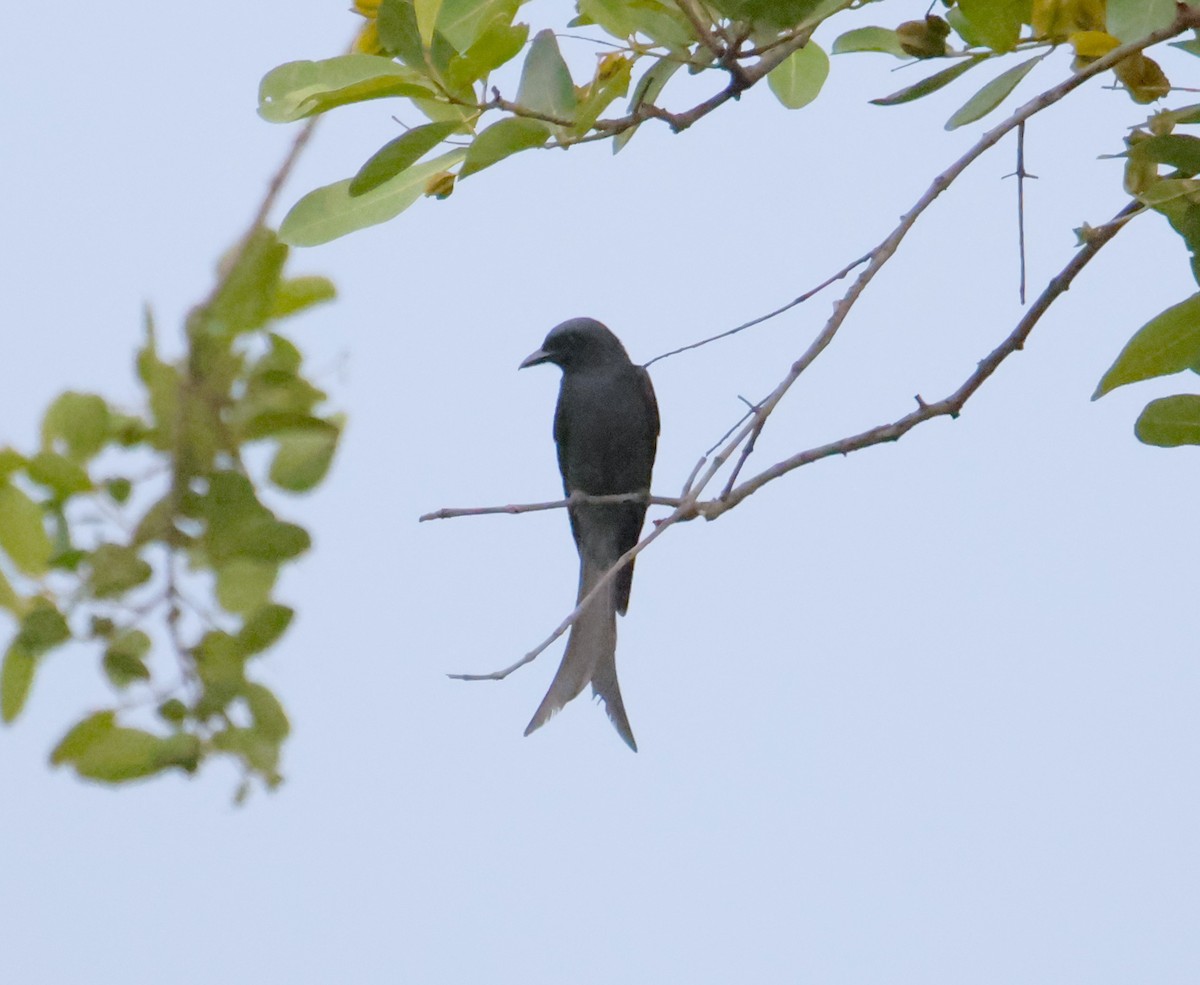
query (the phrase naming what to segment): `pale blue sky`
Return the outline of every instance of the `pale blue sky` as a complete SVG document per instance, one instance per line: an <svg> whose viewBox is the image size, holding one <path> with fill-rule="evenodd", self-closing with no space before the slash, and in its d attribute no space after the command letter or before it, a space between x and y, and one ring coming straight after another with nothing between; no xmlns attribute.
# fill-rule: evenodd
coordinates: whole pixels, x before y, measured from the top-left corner
<svg viewBox="0 0 1200 985"><path fill-rule="evenodd" d="M45 663L24 717L0 734L0 937L6 979L31 985L134 982L707 983L1188 983L1200 979L1196 452L1138 445L1131 424L1149 397L1196 387L1194 378L1144 384L1089 403L1096 381L1137 325L1195 289L1178 239L1154 217L1125 230L955 422L931 422L897 444L809 467L774 484L716 523L678 526L642 557L617 653L626 704L642 751L634 757L584 698L529 740L520 735L558 662L558 647L501 685L449 682L444 672L501 667L542 639L572 606L576 557L561 513L416 524L426 509L552 498L559 488L549 430L558 374L515 368L555 322L584 313L606 320L638 360L737 324L794 297L873 245L980 129L943 133L942 123L986 77L902 108L866 104L919 76L883 56L835 57L828 90L812 107L790 114L758 90L678 138L650 125L615 160L603 146L525 155L466 181L447 202L421 202L397 221L295 256L292 270L332 276L343 298L296 325L295 336L351 423L329 484L279 508L311 528L316 548L281 585L299 619L260 667L294 720L281 791L232 809L233 771L221 765L112 792L47 767L45 754L68 723L107 697L90 652L64 652ZM210 285L213 262L247 221L291 133L254 115L257 80L278 62L339 51L357 22L335 2L251 3L11 6L0 34L8 258L3 267L5 357L0 366L0 441L30 445L43 407L66 385L129 399L142 302L153 303L166 336ZM753 462L761 463L897 416L954 388L1017 319L1012 143L986 156L929 214L764 432ZM1028 126L1030 276L1033 293L1072 255L1074 225L1103 222L1123 203L1118 162L1098 161L1146 111L1097 84ZM831 294L747 334L653 367L664 422L655 491L674 494L699 456L741 412L737 396L763 396L825 319ZM348 175L397 129L379 102L339 113L322 125L284 198ZM1035 70L1019 92L1054 83L1069 58L1059 53ZM924 11L892 1L855 23ZM575 66L589 63L586 46L566 47Z"/></svg>

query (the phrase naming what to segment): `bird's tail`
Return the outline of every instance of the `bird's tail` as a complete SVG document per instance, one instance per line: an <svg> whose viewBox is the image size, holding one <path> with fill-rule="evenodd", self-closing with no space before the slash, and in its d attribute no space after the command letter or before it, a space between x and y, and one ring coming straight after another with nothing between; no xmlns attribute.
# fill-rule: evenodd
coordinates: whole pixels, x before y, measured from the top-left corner
<svg viewBox="0 0 1200 985"><path fill-rule="evenodd" d="M579 695L587 684L591 684L595 695L603 701L608 716L623 740L636 752L637 748L624 707L617 678L615 658L616 640L616 579L610 580L581 614L571 628L565 653L550 687L525 731L526 736L544 724L567 703ZM583 559L578 599L582 599L594 586L606 569L596 562Z"/></svg>

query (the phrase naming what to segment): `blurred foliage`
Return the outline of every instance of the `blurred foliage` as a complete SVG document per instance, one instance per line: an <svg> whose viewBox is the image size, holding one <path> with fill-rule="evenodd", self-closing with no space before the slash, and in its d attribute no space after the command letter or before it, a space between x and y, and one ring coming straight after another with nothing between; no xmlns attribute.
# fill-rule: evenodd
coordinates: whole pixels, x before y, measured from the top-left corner
<svg viewBox="0 0 1200 985"><path fill-rule="evenodd" d="M323 480L337 445L342 421L320 410L326 395L303 375L300 351L278 331L280 321L334 296L326 278L282 276L289 249L268 229L258 228L227 257L211 297L188 314L185 353L177 361L163 359L151 317L135 365L144 400L137 409L117 408L96 394L64 392L43 415L40 446L29 452L0 448L0 604L16 626L0 666L0 717L10 723L22 712L43 659L69 645L92 650L115 695L114 706L91 713L67 732L50 757L88 779L115 784L176 769L192 774L211 755L233 756L243 768L242 797L253 777L270 787L278 784L280 747L290 726L276 695L248 675L250 659L273 645L289 626L293 610L271 598L279 569L306 551L311 539L303 528L278 518L261 498L269 485L288 492L306 492Z"/></svg>

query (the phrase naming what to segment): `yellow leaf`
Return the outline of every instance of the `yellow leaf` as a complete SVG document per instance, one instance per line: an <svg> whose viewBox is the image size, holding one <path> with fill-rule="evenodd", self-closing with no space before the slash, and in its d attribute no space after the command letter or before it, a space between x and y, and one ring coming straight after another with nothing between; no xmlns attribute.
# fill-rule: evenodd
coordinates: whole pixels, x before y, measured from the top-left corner
<svg viewBox="0 0 1200 985"><path fill-rule="evenodd" d="M1033 0L1031 23L1034 35L1041 38L1063 39L1077 32L1104 32L1106 17L1106 0Z"/></svg>
<svg viewBox="0 0 1200 985"><path fill-rule="evenodd" d="M613 51L603 56L599 61L596 76L596 81L605 82L619 72L626 70L631 63L625 56L623 52Z"/></svg>
<svg viewBox="0 0 1200 985"><path fill-rule="evenodd" d="M1139 104L1150 103L1167 95L1170 90L1170 83L1162 69L1155 61L1138 52L1123 59L1114 66L1115 74L1128 90L1132 99Z"/></svg>
<svg viewBox="0 0 1200 985"><path fill-rule="evenodd" d="M379 39L376 21L372 20L364 26L362 30L355 39L352 50L357 53L376 55L382 54L382 48Z"/></svg>
<svg viewBox="0 0 1200 985"><path fill-rule="evenodd" d="M1103 56L1120 44L1119 40L1103 31L1082 31L1071 34L1068 39L1078 58L1090 60Z"/></svg>

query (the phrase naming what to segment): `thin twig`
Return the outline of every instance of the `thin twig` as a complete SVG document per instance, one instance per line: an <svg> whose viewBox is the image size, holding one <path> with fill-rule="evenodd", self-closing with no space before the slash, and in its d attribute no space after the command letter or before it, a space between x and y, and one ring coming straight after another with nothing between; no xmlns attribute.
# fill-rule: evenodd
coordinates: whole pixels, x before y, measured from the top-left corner
<svg viewBox="0 0 1200 985"><path fill-rule="evenodd" d="M761 434L762 428L765 423L765 418L758 417L756 428L752 430L747 441L743 446L738 460L731 472L720 498L724 498L729 495L743 467L755 448L758 436ZM757 409L753 412L757 415Z"/></svg>
<svg viewBox="0 0 1200 985"><path fill-rule="evenodd" d="M247 229L235 247L224 260L221 271L208 298L195 310L202 310L210 306L224 288L229 276L236 270L244 252L252 241L255 234L264 224L296 162L309 141L319 119L318 115L308 118L296 135L284 159L268 183L267 190Z"/></svg>
<svg viewBox="0 0 1200 985"><path fill-rule="evenodd" d="M581 599L572 611L545 640L510 666L494 672L481 674L447 674L451 679L469 681L502 680L521 667L533 661L572 626L584 609L604 587L610 583L623 568L673 524L684 517L685 504L681 504L671 515L659 523L633 547L624 553L597 581L591 590Z"/></svg>
<svg viewBox="0 0 1200 985"><path fill-rule="evenodd" d="M689 475L681 491L680 498L686 498L690 492L692 484L707 460L707 456L702 456L698 461Z"/></svg>
<svg viewBox="0 0 1200 985"><path fill-rule="evenodd" d="M827 287L848 275L852 270L871 259L871 254L866 254L850 263L818 285L778 308L735 327L699 341L658 355L643 365L647 368L656 362L681 353L692 350L739 333L773 318L808 300Z"/></svg>
<svg viewBox="0 0 1200 985"><path fill-rule="evenodd" d="M1028 179L1037 179L1036 175L1029 174L1025 169L1024 156L1025 121L1018 124L1017 136L1016 169L1008 177L1017 177L1019 264L1020 268L1019 289L1019 299L1022 306L1026 300L1026 265L1024 183Z"/></svg>
<svg viewBox="0 0 1200 985"><path fill-rule="evenodd" d="M418 522L473 516L501 514L517 514L567 508L571 506L585 504L599 505L638 502L674 508L680 506L680 498L664 497L635 492L631 493L604 495L593 495L577 494L561 500L522 504L512 504L500 506L464 508L444 508L419 516Z"/></svg>

